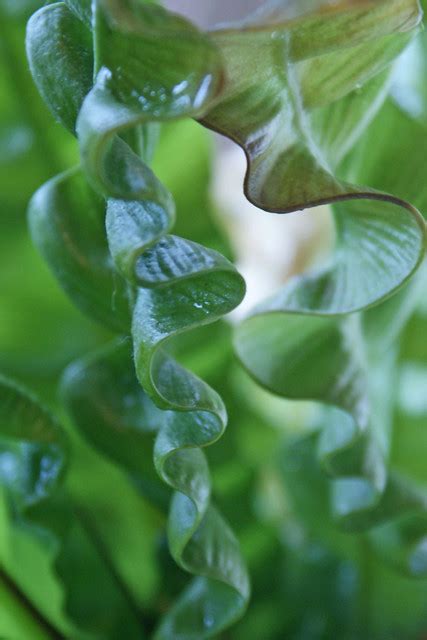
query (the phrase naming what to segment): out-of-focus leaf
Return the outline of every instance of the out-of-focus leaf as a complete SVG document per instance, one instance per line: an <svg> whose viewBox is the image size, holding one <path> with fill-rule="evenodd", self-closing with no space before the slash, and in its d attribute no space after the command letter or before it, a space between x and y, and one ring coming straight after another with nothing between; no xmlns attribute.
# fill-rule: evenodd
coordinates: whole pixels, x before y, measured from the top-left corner
<svg viewBox="0 0 427 640"><path fill-rule="evenodd" d="M65 3L68 7L81 21L85 23L87 27L90 27L92 22L92 7L93 3L92 0L65 0Z"/></svg>
<svg viewBox="0 0 427 640"><path fill-rule="evenodd" d="M400 570L408 570L418 577L425 577L427 563L426 541L427 527L427 502L424 497L427 478L425 471L426 442L425 429L427 412L424 400L425 392L426 370L425 366L426 360L422 350L417 350L417 360L411 360L415 355L407 348L408 342L404 339L401 351L402 363L396 383L396 391L397 409L393 426L393 444L390 463L391 467L401 480L403 487L417 497L418 507L409 512L402 510L400 521L387 523L373 532L372 539L379 554ZM418 313L415 318L418 322L412 321L404 331L404 338L410 335L414 338L420 337L417 328L425 334L425 319ZM425 278L423 284L425 290Z"/></svg>
<svg viewBox="0 0 427 640"><path fill-rule="evenodd" d="M31 605L22 594L11 579L3 572L0 566L0 633L3 638L11 638L30 637L36 640L46 640L46 638L55 638L59 637L54 629L50 627L40 615L37 610L33 609Z"/></svg>
<svg viewBox="0 0 427 640"><path fill-rule="evenodd" d="M67 489L75 502L81 507L97 540L115 573L128 600L134 602L137 608L141 608L148 632L167 593L168 585L164 584L158 557L159 538L163 535L165 524L165 515L154 505L143 497L140 487L116 462L105 457L102 451L98 451L82 438L77 427L72 423L68 431L72 451L67 479Z"/></svg>
<svg viewBox="0 0 427 640"><path fill-rule="evenodd" d="M51 389L47 390L48 383L69 361L107 338L107 334L83 318L69 303L58 288L31 244L26 225L25 209L33 191L47 178L77 160L76 148L71 137L54 123L32 83L25 54L25 25L21 15L12 18L6 9L6 3L1 3L2 36L0 40L0 122L0 208L2 212L0 226L0 250L3 259L0 281L0 367L8 375L18 378L43 394L53 395ZM33 9L39 8L42 3L8 2L11 10L33 4Z"/></svg>
<svg viewBox="0 0 427 640"><path fill-rule="evenodd" d="M104 229L105 203L88 185L80 170L72 170L54 178L40 188L33 197L29 206L29 219L33 240L64 289L78 307L114 331L127 332L130 322L130 315L127 285L114 270L109 253Z"/></svg>
<svg viewBox="0 0 427 640"><path fill-rule="evenodd" d="M426 614L425 603L427 585L426 580L407 580L407 562L411 555L410 527L406 524L406 536L399 537L399 530L386 525L375 529L368 535L342 533L337 530L332 519L327 516L330 486L317 460L317 434L313 433L303 438L289 439L279 459L287 492L292 505L292 512L296 520L294 528L303 527L300 536L292 535L292 524L289 540L298 540L297 547L305 546L309 541L320 550L319 541L327 551L339 560L341 568L335 582L330 583L328 589L332 589L339 584L343 591L330 605L329 612L347 593L355 618L348 612L345 619L348 623L350 615L349 639L356 630L360 637L385 638L397 633L401 636L413 640L419 637L425 627ZM297 574L290 583L291 594L300 580ZM392 612L384 616L383 612L392 604ZM346 624L344 620L339 628L340 636ZM414 576L418 575L412 566L409 572ZM303 613L296 621L306 619ZM334 620L339 612L333 612ZM301 559L297 559L297 568ZM414 535L417 527L413 527Z"/></svg>
<svg viewBox="0 0 427 640"><path fill-rule="evenodd" d="M28 17L31 13L39 8L43 2L43 0L3 0L2 5L2 11L10 18L14 19L18 19Z"/></svg>
<svg viewBox="0 0 427 640"><path fill-rule="evenodd" d="M25 511L48 499L60 485L64 474L66 455L64 437L59 427L50 416L46 413L32 400L15 387L2 379L1 384L2 401L1 406L1 435L3 439L11 440L18 444L25 443L18 455L24 461L27 455L30 462L28 469L22 468L21 473L11 453L9 463L2 466L2 481L13 495L20 510Z"/></svg>
<svg viewBox="0 0 427 640"><path fill-rule="evenodd" d="M144 637L139 621L119 590L88 532L78 516L75 507L63 488L64 473L68 454L63 434L55 421L30 398L14 386L2 380L0 385L1 401L1 483L7 488L15 514L16 526L31 530L41 545L45 546L51 558L52 567L62 584L67 615L74 624L98 637L125 629L136 638ZM50 615L49 604L34 584L29 595L36 606ZM68 633L80 638L79 632L68 623ZM87 570L93 581L89 586L85 577Z"/></svg>
<svg viewBox="0 0 427 640"><path fill-rule="evenodd" d="M115 343L99 353L71 365L65 372L62 385L65 401L74 423L81 431L82 435L99 451L120 464L132 477L139 487L149 498L165 509L168 503L169 494L155 471L152 459L154 438L163 420L163 412L156 408L137 382L133 367L130 344L125 340L120 343Z"/></svg>
<svg viewBox="0 0 427 640"><path fill-rule="evenodd" d="M27 199L42 180L63 169L71 157L70 150L67 146L67 136L55 127L47 116L46 110L32 82L25 54L25 28L21 21L10 20L3 12L4 7L0 4L0 15L3 27L0 43L1 91L0 115L3 135L7 132L7 137L2 137L0 171L0 176L2 181L1 202L4 209L4 217L8 217L11 225L22 218ZM16 206L21 207L17 212Z"/></svg>
<svg viewBox="0 0 427 640"><path fill-rule="evenodd" d="M162 132L153 159L153 170L162 182L172 194L176 205L176 222L174 228L174 233L226 253L228 258L230 252L227 243L216 222L210 195L211 180L213 169L213 145L210 133L193 120L180 120L162 126ZM177 157L181 159L179 163L175 162Z"/></svg>
<svg viewBox="0 0 427 640"><path fill-rule="evenodd" d="M34 248L32 248L26 225L21 224L17 230L6 232L7 225L1 225L0 248L5 263L0 276L0 357L1 369L9 375L23 380L33 388L37 388L53 376L58 375L70 360L109 339L110 334L84 318L71 304L59 288Z"/></svg>
<svg viewBox="0 0 427 640"><path fill-rule="evenodd" d="M334 484L333 501L335 512L347 527L374 526L380 522L424 507L420 497L393 475L387 480L386 462L390 449L389 428L379 426L382 421L376 409L379 399L371 374L380 352L382 358L410 312L411 290L403 291L400 302L407 297L408 307L397 323L392 300L366 313L361 326L359 317L341 318L333 314L349 312L345 299L354 301L358 294L350 288L355 284L362 296L366 295L374 277L377 290L388 288L377 269L369 276L359 252L365 242L386 266L388 235L383 234L380 242L370 233L368 224L363 220L358 237L357 230L347 236L350 247L344 249L347 256L353 250L358 256L348 274L349 289L344 280L338 289L323 287L322 275L305 276L290 281L283 291L259 307L237 330L236 343L238 353L244 364L259 382L274 392L295 399L312 399L337 406L348 414L332 412L328 414L320 441L319 454L328 473L343 478ZM409 198L423 210L426 205L425 190L415 189L410 173L418 173L420 157L417 151L408 156L406 150L410 140L416 150L426 133L391 103L387 102L346 163L346 170L353 178L362 175L377 188L390 187L402 198ZM368 159L367 146L373 137L384 142L376 148L378 154L372 161L362 162L361 155ZM373 352L370 339L381 334L383 338L380 350L377 340ZM392 139L383 135L384 127L391 127L394 133ZM397 218L388 233L399 235ZM406 158L400 172L401 158Z"/></svg>
<svg viewBox="0 0 427 640"><path fill-rule="evenodd" d="M416 119L425 124L427 123L427 91L425 83L427 68L426 64L427 36L423 31L403 54L399 60L394 73L391 91L393 98L398 104L401 109L407 113L410 118ZM425 3L423 3L424 17L425 24L426 8Z"/></svg>

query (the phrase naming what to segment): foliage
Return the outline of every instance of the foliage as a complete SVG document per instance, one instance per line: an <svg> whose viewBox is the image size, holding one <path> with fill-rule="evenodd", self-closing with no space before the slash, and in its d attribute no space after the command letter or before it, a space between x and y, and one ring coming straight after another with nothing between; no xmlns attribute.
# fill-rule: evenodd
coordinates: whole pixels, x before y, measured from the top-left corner
<svg viewBox="0 0 427 640"><path fill-rule="evenodd" d="M2 345L0 391L0 474L3 500L0 515L0 637L12 638L210 638L420 638L427 628L427 523L423 428L427 412L423 397L426 375L424 287L426 127L425 48L418 0L270 2L244 22L206 33L154 3L135 0L68 0L51 4L1 2L3 83L0 180L2 185L5 318L1 322ZM247 198L263 211L281 214L328 204L335 224L335 246L325 265L291 278L275 296L259 304L234 330L224 318L245 296L245 283L213 215L209 194L211 148L206 128L220 132L244 148L248 165L244 188ZM31 237L63 291L79 311L73 309L27 244L21 213L36 186L27 211ZM51 113L41 104L30 79L22 50L24 22L28 17L26 51L34 84ZM33 388L48 408L24 387Z"/></svg>

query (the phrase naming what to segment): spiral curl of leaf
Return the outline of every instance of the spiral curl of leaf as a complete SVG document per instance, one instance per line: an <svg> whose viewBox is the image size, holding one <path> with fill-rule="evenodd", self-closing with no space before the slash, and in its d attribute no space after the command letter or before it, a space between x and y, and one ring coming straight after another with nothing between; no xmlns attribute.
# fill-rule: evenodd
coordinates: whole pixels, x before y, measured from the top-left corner
<svg viewBox="0 0 427 640"><path fill-rule="evenodd" d="M225 60L226 82L220 97L201 122L232 139L244 149L248 165L244 188L247 198L260 209L281 214L325 204L331 205L336 229L335 251L325 268L292 279L279 293L260 305L237 327L235 345L240 361L255 380L270 391L290 399L318 401L330 407L325 413L317 453L322 467L332 481L332 512L346 530L367 530L389 520L410 517L425 510L425 500L388 470L390 440L388 420L375 408L379 402L371 374L378 357L383 358L407 316L399 319L398 310L411 295L410 287L394 299L388 300L415 274L425 254L426 236L424 220L415 206L426 207L423 190L412 191L411 171L418 174L416 153L404 159L412 168L402 167L402 146L402 114L392 113L390 126L397 132L392 144L387 145L381 122L393 107L383 105L388 93L391 63L415 35L422 13L417 0L390 0L373 3L337 3L304 13L295 2L261 11L244 26L216 31L212 35ZM425 515L415 543L413 526L402 565L413 575L422 574L419 556L425 540ZM386 160L394 168L392 181L379 170ZM411 142L418 147L417 133L411 132ZM371 331L376 332L376 343L368 338ZM404 548L404 536L395 535ZM417 570L411 559L417 553ZM241 71L250 66L252 74Z"/></svg>
<svg viewBox="0 0 427 640"><path fill-rule="evenodd" d="M168 352L168 345L178 334L215 321L236 307L244 297L244 280L221 254L168 233L175 217L172 197L146 164L152 148L153 122L201 115L218 92L223 77L216 47L184 20L155 6L126 2L85 3L71 2L49 5L35 14L29 23L27 46L32 73L41 93L54 114L68 129L78 133L83 168L54 178L36 193L29 208L33 237L66 290L83 310L88 311L117 331L129 331L127 305L130 309L136 372L144 390L161 410L153 460L160 475L175 491L169 515L169 541L172 554L181 567L198 576L168 614L157 632L157 638L197 638L214 636L242 614L249 596L248 576L235 537L211 502L209 470L202 448L216 442L226 427L226 410L219 396L203 381L179 365ZM102 232L103 202L88 185L84 177L107 201L107 243ZM91 29L94 47L87 47ZM90 81L92 64L95 68L94 81ZM56 83L61 75L66 82Z"/></svg>

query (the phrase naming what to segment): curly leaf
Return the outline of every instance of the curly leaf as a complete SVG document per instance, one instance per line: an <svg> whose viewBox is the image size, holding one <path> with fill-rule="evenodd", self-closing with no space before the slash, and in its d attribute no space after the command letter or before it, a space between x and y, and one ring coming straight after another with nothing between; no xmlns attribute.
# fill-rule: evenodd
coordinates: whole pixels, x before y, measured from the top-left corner
<svg viewBox="0 0 427 640"><path fill-rule="evenodd" d="M225 86L216 105L204 118L203 122L237 141L244 149L248 158L248 173L246 179L246 194L257 206L271 211L284 212L347 197L361 197L364 189L348 187L332 173L341 158L328 157L333 140L322 139L312 124L317 119L316 110L330 105L333 111L337 108L334 102L348 96L385 68L408 43L421 19L419 4L416 0L393 0L374 3L366 2L356 3L340 2L329 11L320 10L294 20L286 19L286 7L283 20L279 11L270 18L264 15L262 23L249 25L243 30L222 30L212 34L225 59L227 73ZM349 109L344 123L347 135L353 135L359 129L363 111L359 107L354 110ZM348 106L361 102L357 90ZM255 58L257 65L250 65L254 72L250 74L243 72ZM364 118L372 118L374 113L368 113ZM339 126L333 122L322 126Z"/></svg>
<svg viewBox="0 0 427 640"><path fill-rule="evenodd" d="M158 7L127 2L116 10L104 12L98 9L99 20L95 28L98 74L94 88L85 99L77 125L84 167L93 183L107 196L130 199L129 186L136 201L142 194L146 200L150 195L156 203L162 187L148 168L143 173L140 166L135 169L132 164L138 161L131 156L116 135L127 129L154 121L199 115L213 99L219 90L222 72L219 55L209 40L183 19L173 15ZM163 205L168 205L168 194L163 194Z"/></svg>
<svg viewBox="0 0 427 640"><path fill-rule="evenodd" d="M204 116L202 123L230 137L243 147L248 161L245 189L246 195L256 206L272 212L283 213L327 203L334 203L337 239L334 260L321 276L297 282L283 306L321 313L343 313L357 310L377 302L397 289L416 269L423 253L424 231L418 212L406 202L381 190L353 184L354 178L339 165L380 108L387 92L387 67L410 41L422 16L417 0L388 0L374 3L356 3L340 2L332 8L315 11L289 20L286 8L262 16L262 21L247 24L243 30L232 29L214 32L212 36L224 56L227 70L225 87L214 107ZM245 71L249 66L254 71L249 74Z"/></svg>
<svg viewBox="0 0 427 640"><path fill-rule="evenodd" d="M159 428L163 419L163 412L156 407L142 390L135 377L132 365L132 355L129 342L122 341L113 344L99 352L70 365L65 372L62 381L62 391L66 405L75 425L79 428L83 436L99 450L125 468L145 494L163 509L167 506L168 493L155 472L152 462L153 436Z"/></svg>
<svg viewBox="0 0 427 640"><path fill-rule="evenodd" d="M104 0L100 3L103 10L95 35L99 67L108 69L107 85L119 102L133 105L142 112L148 112L157 117L171 117L172 112L177 116L200 111L208 100L218 92L222 71L217 50L210 40L185 19L158 6L127 0ZM164 45L159 47L159 37Z"/></svg>
<svg viewBox="0 0 427 640"><path fill-rule="evenodd" d="M166 410L155 446L155 462L160 475L176 492L169 516L169 538L171 551L177 562L188 571L205 576L194 583L167 616L159 631L159 637L212 637L241 615L248 597L248 579L239 554L236 540L221 517L210 504L210 482L206 459L199 448L210 445L222 435L226 424L225 409L219 396L201 380L178 364L167 352L166 343L181 333L216 320L239 304L245 292L244 282L229 262L218 253L186 240L172 236L164 236L156 242L166 217L159 203L155 209L151 203L110 199L108 204L107 229L110 246L118 269L131 281L139 285L132 329L137 374L143 387L158 405Z"/></svg>
<svg viewBox="0 0 427 640"><path fill-rule="evenodd" d="M360 328L358 323L350 321L344 323L333 319L287 315L283 312L262 312L245 321L237 331L236 342L237 351L245 366L260 383L274 393L298 400L308 399L322 402L341 408L339 412L328 412L328 420L322 434L319 453L325 470L334 477L360 478L358 496L354 495L353 508L358 511L371 508L378 500L385 486L386 478L385 455L377 441L373 440L370 425L370 403L366 366L360 353L361 343Z"/></svg>
<svg viewBox="0 0 427 640"><path fill-rule="evenodd" d="M402 477L393 466L384 494L370 517L368 526L372 528L366 539L373 552L406 577L425 578L427 574L425 542L426 522L426 500L422 495L422 491ZM357 547L361 540L355 536L344 539L336 529L334 521L329 517L327 512L334 486L323 473L318 461L318 435L314 433L291 442L287 447L281 462L282 471L290 494L293 507L306 526L331 545L337 547L354 561L358 562ZM362 522L359 516L357 530Z"/></svg>
<svg viewBox="0 0 427 640"><path fill-rule="evenodd" d="M148 167L119 134L149 121L199 115L215 95L222 75L217 52L208 39L183 20L160 9L130 2L118 4L110 1L96 14L95 35L100 70L95 86L84 101L77 125L83 165L94 186L108 198L107 231L110 249L118 271L138 289L132 327L137 375L144 389L163 411L154 453L156 468L161 476L175 491L169 518L169 543L173 556L182 567L199 576L167 615L158 632L159 637L213 637L242 614L248 599L248 577L234 536L210 502L210 480L206 460L200 448L211 444L222 435L226 424L226 413L221 399L208 385L178 364L167 352L166 343L182 332L215 321L240 303L245 289L243 280L230 263L218 253L181 238L165 235L173 223L174 207L171 196Z"/></svg>
<svg viewBox="0 0 427 640"><path fill-rule="evenodd" d="M311 399L338 407L340 411L328 411L319 445L319 453L323 467L333 478L342 478L334 483L333 508L336 516L348 529L369 527L399 515L399 509L408 510L419 507L418 498L401 487L401 483L387 476L386 462L389 450L389 435L377 413L378 395L372 382L372 371L379 353L372 351L370 339L380 332L390 338L396 335L394 302L383 305L365 315L361 324L361 317L341 318L339 314L349 312L353 300L362 300L370 290L386 291L387 279L359 257L348 274L349 290L345 278L340 283L341 291L329 287L323 272L290 280L284 289L265 303L261 304L237 330L236 337L237 352L245 366L258 381L275 393L294 399ZM388 102L346 163L346 170L356 176L362 174L378 187L393 185L400 197L416 196L415 203L424 209L427 203L425 190L415 191L413 181L407 179L412 171L418 174L419 153L415 152L401 172L394 172L394 166L399 167L407 145L411 143L415 149L420 142L420 126ZM379 243L369 236L369 224L347 238L355 253L364 242L371 245L370 251L380 256L385 264L388 251L392 250L393 242L385 233ZM372 138L384 141L372 158L366 152ZM386 142L381 133L384 127L391 127L394 132L392 142ZM391 168L390 176L383 170L385 161ZM390 349L392 344L382 341L382 349ZM424 250L424 239L421 235L420 258ZM419 229L423 233L423 223L418 216ZM401 247L399 258L403 265L404 260Z"/></svg>
<svg viewBox="0 0 427 640"><path fill-rule="evenodd" d="M186 638L190 639L216 637L218 633L236 621L243 613L249 597L249 589L247 572L241 558L238 542L228 526L215 508L210 506L199 525L199 529L188 547L184 558L181 558L181 564L188 570L195 571L207 577L197 578L184 592L166 617L155 635L156 640L164 640L172 638ZM185 531L171 531L175 535L189 534L193 526L182 519L186 514L190 522L194 517L194 504L178 492L172 504L172 516L176 523L182 522L181 528Z"/></svg>
<svg viewBox="0 0 427 640"><path fill-rule="evenodd" d="M182 332L216 320L239 304L244 294L244 282L231 265L218 253L174 236L165 236L155 244L147 243L145 234L126 234L127 225L118 223L117 213L121 223L126 215L134 228L143 229L146 224L153 225L152 211L143 202L109 201L107 231L117 267L132 280L137 279L139 287L132 328L137 373L143 387L160 407L167 409L154 449L156 466L162 478L177 491L172 504L169 521L170 548L177 562L190 572L204 575L189 588L167 617L159 632L159 637L212 637L242 614L248 597L248 579L238 551L237 543L225 523L210 504L210 479L205 458L199 448L211 444L221 436L226 424L226 411L219 396L200 379L184 369L167 352L166 343ZM128 248L120 234L133 239Z"/></svg>

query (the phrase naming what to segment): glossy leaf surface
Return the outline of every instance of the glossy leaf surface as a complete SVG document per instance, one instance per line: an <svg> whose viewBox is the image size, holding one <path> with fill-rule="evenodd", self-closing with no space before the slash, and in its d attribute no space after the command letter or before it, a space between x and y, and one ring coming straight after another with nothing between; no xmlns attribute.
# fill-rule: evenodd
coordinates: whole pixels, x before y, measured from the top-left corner
<svg viewBox="0 0 427 640"><path fill-rule="evenodd" d="M178 634L193 634L197 637L212 637L243 613L249 591L247 574L239 554L237 542L222 518L210 504L210 481L205 458L199 448L211 444L221 436L226 424L225 408L217 394L193 374L187 372L166 353L165 345L174 335L216 320L239 304L244 294L244 283L230 263L218 253L177 237L165 236L174 219L174 208L170 195L148 167L117 133L141 125L142 145L148 131L145 124L151 121L198 115L215 95L221 76L217 52L209 40L184 21L152 6L105 3L106 11L96 13L95 32L99 72L95 86L84 101L77 127L84 168L95 186L108 197L107 232L110 249L118 271L132 284L139 286L133 318L133 336L137 374L144 389L161 408L168 411L163 416L155 446L155 464L162 478L176 491L169 518L169 541L172 553L179 564L190 572L202 575L183 595L159 629L159 638ZM153 65L154 50L158 55L159 35L164 40L161 76ZM143 88L138 85L141 75L144 79ZM196 58L201 67L193 69Z"/></svg>
<svg viewBox="0 0 427 640"><path fill-rule="evenodd" d="M285 213L325 203L335 203L336 253L324 273L295 282L295 291L288 290L286 306L315 313L344 313L358 310L375 303L398 288L416 270L424 251L424 226L416 210L405 201L378 188L374 189L368 175L354 175L343 170L340 163L379 109L387 91L387 67L405 47L413 36L421 17L418 2L397 0L377 3L340 3L328 9L324 7L295 18L290 18L286 7L263 13L243 30L235 29L214 32L213 36L225 59L227 72L226 85L216 105L203 119L203 123L236 141L245 151L249 163L244 186L247 197L260 208L277 213ZM242 71L249 64L256 72L248 75Z"/></svg>

